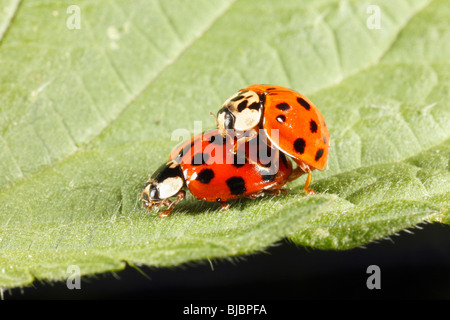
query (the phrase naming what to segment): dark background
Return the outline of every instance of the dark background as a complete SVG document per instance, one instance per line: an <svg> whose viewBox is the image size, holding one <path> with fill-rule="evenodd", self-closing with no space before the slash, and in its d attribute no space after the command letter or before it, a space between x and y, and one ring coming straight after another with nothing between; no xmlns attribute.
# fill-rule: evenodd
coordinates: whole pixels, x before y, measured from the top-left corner
<svg viewBox="0 0 450 320"><path fill-rule="evenodd" d="M195 299L219 299L223 302L253 299L254 303L277 299L399 299L450 299L450 226L436 223L421 225L422 230L412 229L413 234L403 231L397 236L392 236L390 240L381 240L365 247L344 251L324 251L296 246L284 240L264 253L260 253L233 260L217 260L212 263L214 271L208 262L192 263L180 267L166 268L141 267L147 278L136 269L128 266L125 270L81 279L81 290L68 290L65 282L51 283L43 283L35 282L32 287L11 290L4 293L5 300L28 299L177 299L195 303ZM371 275L366 272L368 265L378 265L381 270L381 290L369 290L366 285L367 278Z"/></svg>

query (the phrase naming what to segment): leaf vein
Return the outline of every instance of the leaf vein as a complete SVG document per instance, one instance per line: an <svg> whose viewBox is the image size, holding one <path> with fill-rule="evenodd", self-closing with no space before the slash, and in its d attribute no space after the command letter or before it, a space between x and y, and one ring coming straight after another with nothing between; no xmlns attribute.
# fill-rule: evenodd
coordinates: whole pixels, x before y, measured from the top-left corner
<svg viewBox="0 0 450 320"><path fill-rule="evenodd" d="M316 94L320 92L339 85L345 80L360 73L373 67L380 63L384 58L392 49L395 44L399 38L404 29L408 26L412 19L428 7L433 0L432 0L426 4L422 7L413 12L403 25L399 29L395 37L387 47L384 52L381 53L378 59L364 67L361 68L340 78L339 80L332 83L328 85L326 85L311 92L310 94ZM326 21L325 23L331 30L334 36L336 36L333 30L329 24Z"/></svg>
<svg viewBox="0 0 450 320"><path fill-rule="evenodd" d="M0 37L0 46L2 45L3 41L10 29L13 24L14 19L15 19L20 8L20 6L22 2L22 0L17 0L15 4L14 9L9 17L9 21L5 24L3 32L1 32Z"/></svg>

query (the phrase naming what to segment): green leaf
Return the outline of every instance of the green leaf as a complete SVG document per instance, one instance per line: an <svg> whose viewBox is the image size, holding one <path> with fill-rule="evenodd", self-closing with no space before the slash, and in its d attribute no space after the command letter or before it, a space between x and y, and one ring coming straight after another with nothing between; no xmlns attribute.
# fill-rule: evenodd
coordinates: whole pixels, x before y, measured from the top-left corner
<svg viewBox="0 0 450 320"><path fill-rule="evenodd" d="M369 166L335 175L321 180L316 185L317 191L335 194L339 194L338 202L299 224L295 232L291 234L291 239L296 243L323 249L347 249L365 244L375 239L379 239L425 222L434 221L449 223L448 209L450 205L450 174L448 170L448 163L450 156L450 139L442 144L403 161Z"/></svg>
<svg viewBox="0 0 450 320"><path fill-rule="evenodd" d="M30 284L34 279L53 280L66 279L69 265L78 265L83 275L123 269L126 263L138 265L169 266L197 260L231 257L260 251L287 236L296 243L323 249L345 249L366 244L427 221L449 222L450 184L449 168L450 148L449 66L450 48L450 10L445 1L328 1L168 1L76 1L80 11L80 29L68 27L70 1L10 1L0 15L0 257L0 288ZM291 184L287 196L234 201L227 212L220 212L218 205L197 201L191 196L178 205L172 216L162 219L143 210L137 195L142 185L179 141L171 137L179 128L194 133L195 121L202 121L203 130L216 125L209 112L216 112L222 102L237 90L254 83L269 83L287 86L305 94L319 107L327 122L332 143L328 171L314 172L313 187L319 194L306 197L302 191L303 177ZM366 27L368 5L379 5L381 16L380 30Z"/></svg>

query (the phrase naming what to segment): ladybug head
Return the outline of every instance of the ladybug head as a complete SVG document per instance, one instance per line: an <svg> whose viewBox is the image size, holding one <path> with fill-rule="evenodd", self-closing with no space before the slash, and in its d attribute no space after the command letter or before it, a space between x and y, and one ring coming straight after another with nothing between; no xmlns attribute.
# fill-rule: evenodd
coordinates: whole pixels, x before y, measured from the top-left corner
<svg viewBox="0 0 450 320"><path fill-rule="evenodd" d="M176 195L184 186L184 181L180 165L172 160L159 167L145 184L141 193L141 198L144 208L151 209L153 205L163 205L167 203L167 199Z"/></svg>
<svg viewBox="0 0 450 320"><path fill-rule="evenodd" d="M225 132L229 130L234 130L235 128L235 117L230 111L227 107L223 107L218 111L217 116L217 123L219 130L221 133Z"/></svg>

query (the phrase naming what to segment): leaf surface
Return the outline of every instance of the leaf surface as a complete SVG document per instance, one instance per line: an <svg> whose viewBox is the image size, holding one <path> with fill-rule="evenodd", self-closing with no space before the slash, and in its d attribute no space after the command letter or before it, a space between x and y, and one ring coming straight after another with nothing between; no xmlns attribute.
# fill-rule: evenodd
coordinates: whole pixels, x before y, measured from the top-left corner
<svg viewBox="0 0 450 320"><path fill-rule="evenodd" d="M377 1L381 14L381 29L370 29L366 26L368 1L203 1L183 1L79 1L81 29L68 29L70 3L65 1L6 1L5 9L0 15L0 228L0 288L30 284L35 278L51 280L66 279L69 265L79 265L83 275L123 269L125 263L157 266L170 266L192 261L229 257L260 251L286 236L298 244L325 249L346 249L362 245L428 221L449 222L450 108L449 104L450 10L445 1ZM291 184L288 195L233 202L228 212L221 213L218 205L199 202L188 196L167 220L143 211L137 195L145 181L180 140L181 133L190 135L199 130L195 121L201 121L203 131L216 125L211 116L232 93L253 83L270 83L287 86L305 94L318 106L327 121L332 142L328 171L314 172L313 187L320 194L305 197L302 191L303 177Z"/></svg>

